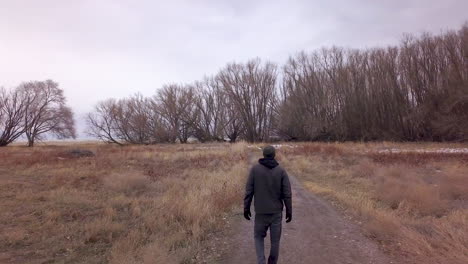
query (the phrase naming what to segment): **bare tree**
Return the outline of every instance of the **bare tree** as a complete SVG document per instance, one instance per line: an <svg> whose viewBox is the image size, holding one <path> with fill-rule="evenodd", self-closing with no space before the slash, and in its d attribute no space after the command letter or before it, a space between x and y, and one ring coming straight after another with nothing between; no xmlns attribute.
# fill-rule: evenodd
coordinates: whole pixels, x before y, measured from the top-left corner
<svg viewBox="0 0 468 264"><path fill-rule="evenodd" d="M142 96L140 93L127 99L119 100L115 109L114 113L116 120L117 127L122 137L126 142L134 144L150 144L155 140L150 121L153 115L150 101Z"/></svg>
<svg viewBox="0 0 468 264"><path fill-rule="evenodd" d="M233 63L228 65L218 73L217 77L222 84L234 107L239 113L245 127L245 135L247 140L251 142L268 140L273 127L273 113L276 102L276 83L277 73L275 64L268 62L262 65L260 59L256 59L250 61L245 64L239 64Z"/></svg>
<svg viewBox="0 0 468 264"><path fill-rule="evenodd" d="M24 123L25 111L27 104L27 99L20 93L16 90L8 91L3 88L0 88L0 147L6 146L14 141L18 138L23 134L25 130Z"/></svg>
<svg viewBox="0 0 468 264"><path fill-rule="evenodd" d="M148 120L154 143L164 143L171 142L171 136L172 138L171 132L165 121L164 117L160 113L160 107L154 97L152 98L147 98L149 105L148 107L151 109L151 115Z"/></svg>
<svg viewBox="0 0 468 264"><path fill-rule="evenodd" d="M182 143L186 143L189 137L194 134L193 125L197 120L198 115L194 104L195 96L194 87L186 85L170 84L171 85L166 85L158 91L154 99L159 113L163 119L166 126L167 126L170 136L170 141L174 143L177 139Z"/></svg>
<svg viewBox="0 0 468 264"><path fill-rule="evenodd" d="M76 138L76 133L74 125L73 114L70 107L66 106L66 99L61 88L59 88L58 83L54 82L51 80L42 81L37 81L21 84L18 90L26 99L27 103L25 111L24 124L25 134L28 140L28 146L32 147L37 139L41 139L46 133L52 134L59 138Z"/></svg>
<svg viewBox="0 0 468 264"><path fill-rule="evenodd" d="M192 125L194 129L195 136L202 142L209 141L222 141L224 138L224 128L228 120L226 120L226 108L224 95L221 83L216 78L206 78L201 82L195 82L195 93L194 103L196 107L196 113L199 116L195 119L191 119L194 121Z"/></svg>
<svg viewBox="0 0 468 264"><path fill-rule="evenodd" d="M281 98L282 103L280 108L279 129L282 135L289 139L309 140L320 139L324 139L332 133L333 128L331 121L336 118L336 109L340 104L337 97L333 96L332 91L328 86L327 80L328 76L321 62L327 51L323 50L320 52L315 52L309 55L303 52L298 54L296 57L291 57L288 62L283 68L283 78Z"/></svg>
<svg viewBox="0 0 468 264"><path fill-rule="evenodd" d="M425 34L419 38L408 36L401 45L401 58L400 62L401 80L403 86L409 96L409 101L411 105L411 112L407 119L411 120L414 140L446 140L463 139L468 132L463 124L467 122L466 109L467 102L465 96L468 92L468 55L468 25L466 24L457 32L451 31L439 36L433 36L429 34Z"/></svg>
<svg viewBox="0 0 468 264"><path fill-rule="evenodd" d="M88 134L108 143L115 143L120 145L127 144L151 144L169 141L169 133L165 127L163 119L158 112L159 108L152 99L146 98L139 94L131 97L119 100L109 99L98 103L92 112L88 114L87 118Z"/></svg>
<svg viewBox="0 0 468 264"><path fill-rule="evenodd" d="M93 111L87 115L88 134L101 140L108 143L115 143L121 146L124 142L124 139L118 129L116 114L119 110L118 111L117 101L113 99L107 99L107 100L100 102L95 106Z"/></svg>
<svg viewBox="0 0 468 264"><path fill-rule="evenodd" d="M224 122L223 129L224 133L229 140L230 143L235 143L239 137L245 133L245 126L243 122L242 118L240 114L237 110L236 106L231 98L223 91L223 116Z"/></svg>

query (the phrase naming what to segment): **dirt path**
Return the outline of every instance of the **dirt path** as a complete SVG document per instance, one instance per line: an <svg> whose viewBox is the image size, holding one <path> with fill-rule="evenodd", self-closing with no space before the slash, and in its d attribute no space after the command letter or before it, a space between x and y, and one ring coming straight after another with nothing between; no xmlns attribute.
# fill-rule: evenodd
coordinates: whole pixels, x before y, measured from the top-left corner
<svg viewBox="0 0 468 264"><path fill-rule="evenodd" d="M361 264L374 263L379 264L394 263L378 249L376 244L362 235L358 227L342 218L340 214L326 202L304 189L297 179L291 177L293 196L293 221L287 224L283 221L283 227L279 263L286 263L299 264L303 263L320 264ZM231 237L225 240L231 252L221 258L219 263L236 264L252 264L256 263L253 235L253 219L249 221L238 219ZM269 253L269 235L265 240L265 253Z"/></svg>

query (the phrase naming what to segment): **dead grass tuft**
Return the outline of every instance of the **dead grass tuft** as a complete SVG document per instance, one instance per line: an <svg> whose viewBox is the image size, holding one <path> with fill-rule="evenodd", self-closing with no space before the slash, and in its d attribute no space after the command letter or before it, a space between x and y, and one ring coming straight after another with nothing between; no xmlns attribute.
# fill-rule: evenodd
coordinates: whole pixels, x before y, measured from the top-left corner
<svg viewBox="0 0 468 264"><path fill-rule="evenodd" d="M362 159L355 165L351 167L352 169L352 176L355 177L359 178L361 177L366 178L370 178L374 176L375 175L378 168L375 163L368 159Z"/></svg>
<svg viewBox="0 0 468 264"><path fill-rule="evenodd" d="M405 209L422 216L433 215L439 217L443 215L447 210L447 202L441 199L438 186L433 184L429 184L423 181L415 170L415 169L405 166L380 167L375 176L375 192L374 196L393 210L399 209L404 204Z"/></svg>
<svg viewBox="0 0 468 264"><path fill-rule="evenodd" d="M468 177L466 172L463 167L450 167L443 171L439 171L441 174L440 178L439 187L440 193L443 198L451 200L468 201Z"/></svg>
<svg viewBox="0 0 468 264"><path fill-rule="evenodd" d="M401 228L401 224L398 219L391 214L386 213L382 212L378 212L366 222L364 227L367 234L369 236L384 244L393 243L397 242L400 238L398 237L399 233L399 228Z"/></svg>
<svg viewBox="0 0 468 264"><path fill-rule="evenodd" d="M138 193L144 191L150 187L151 182L148 177L137 172L132 172L122 173L114 173L107 176L103 178L104 187L106 187L113 191L129 193Z"/></svg>
<svg viewBox="0 0 468 264"><path fill-rule="evenodd" d="M112 242L115 237L120 233L124 231L126 227L122 223L114 222L111 217L102 217L89 222L84 225L85 239L84 243L92 243L103 242L108 243Z"/></svg>

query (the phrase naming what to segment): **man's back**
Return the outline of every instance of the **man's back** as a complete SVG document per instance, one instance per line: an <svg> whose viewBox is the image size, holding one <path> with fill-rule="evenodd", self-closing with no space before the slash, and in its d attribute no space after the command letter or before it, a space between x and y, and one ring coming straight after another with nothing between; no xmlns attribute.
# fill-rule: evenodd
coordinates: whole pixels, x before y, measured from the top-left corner
<svg viewBox="0 0 468 264"><path fill-rule="evenodd" d="M264 214L269 213L280 213L283 209L283 199L287 208L288 206L287 202L290 202L291 198L291 190L288 176L285 171L281 166L277 165L271 168L261 164L256 164L251 169L249 176L248 185L251 184L246 188L250 188L254 195L254 200L255 212Z"/></svg>
<svg viewBox="0 0 468 264"><path fill-rule="evenodd" d="M277 264L279 253L279 248L282 226L282 217L283 203L286 208L286 222L290 222L292 218L292 196L289 178L286 172L278 163L275 159L275 148L272 146L268 146L263 149L264 158L260 159L258 163L251 168L246 185L246 193L244 199L244 217L249 221L251 216L250 208L252 200L254 198L255 214L254 234L257 259L257 263L261 264L265 264L264 243L264 239L269 228L270 230L271 247L268 259L268 264Z"/></svg>

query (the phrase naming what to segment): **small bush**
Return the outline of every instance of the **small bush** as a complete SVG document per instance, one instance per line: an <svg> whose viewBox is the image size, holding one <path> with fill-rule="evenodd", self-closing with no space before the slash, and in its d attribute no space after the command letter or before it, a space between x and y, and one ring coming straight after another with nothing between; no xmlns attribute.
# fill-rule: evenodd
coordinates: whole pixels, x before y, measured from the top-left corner
<svg viewBox="0 0 468 264"><path fill-rule="evenodd" d="M85 236L85 243L95 243L99 242L108 243L112 242L119 234L125 230L125 226L121 223L111 221L113 219L108 217L104 217L95 220L91 222L85 224L84 228Z"/></svg>

